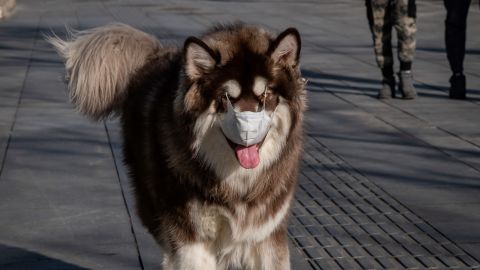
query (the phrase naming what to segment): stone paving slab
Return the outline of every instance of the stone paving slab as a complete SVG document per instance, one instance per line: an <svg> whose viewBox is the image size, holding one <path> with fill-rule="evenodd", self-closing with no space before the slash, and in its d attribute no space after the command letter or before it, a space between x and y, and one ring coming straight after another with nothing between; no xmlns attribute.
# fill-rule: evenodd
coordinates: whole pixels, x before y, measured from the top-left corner
<svg viewBox="0 0 480 270"><path fill-rule="evenodd" d="M378 101L375 97L379 82L379 73L374 62L363 2L341 1L189 1L121 0L93 1L60 0L41 1L26 0L17 2L17 15L0 23L0 169L0 269L158 269L162 253L135 216L134 202L122 162L119 127L117 121L94 124L80 117L68 103L61 79L63 64L42 38L42 34L54 31L63 36L65 23L80 30L114 21L127 23L156 35L168 44L181 44L187 36L197 35L214 23L241 20L266 26L279 31L290 26L298 27L303 37L303 72L310 80L306 146L299 185L289 229L293 269L480 269L480 247L480 146L480 55L476 49L480 46L480 10L473 6L470 13L465 67L469 84L468 101L454 101L447 99L446 87L449 74L442 42L444 12L441 1L418 1L419 27L417 59L414 65L416 83L420 96L417 100L407 102L402 100Z"/></svg>

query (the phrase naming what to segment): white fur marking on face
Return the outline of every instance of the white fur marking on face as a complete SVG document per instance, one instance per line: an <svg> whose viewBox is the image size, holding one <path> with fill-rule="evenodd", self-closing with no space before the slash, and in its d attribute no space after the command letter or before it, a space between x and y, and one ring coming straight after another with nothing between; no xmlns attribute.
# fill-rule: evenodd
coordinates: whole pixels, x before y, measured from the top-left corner
<svg viewBox="0 0 480 270"><path fill-rule="evenodd" d="M229 95L233 98L237 98L240 96L241 92L241 87L239 83L235 80L230 80L225 83L224 84L223 86Z"/></svg>
<svg viewBox="0 0 480 270"><path fill-rule="evenodd" d="M256 76L258 77L255 77L253 88L253 91L256 96L260 96L261 95L265 92L266 88L267 82L266 78L260 76Z"/></svg>

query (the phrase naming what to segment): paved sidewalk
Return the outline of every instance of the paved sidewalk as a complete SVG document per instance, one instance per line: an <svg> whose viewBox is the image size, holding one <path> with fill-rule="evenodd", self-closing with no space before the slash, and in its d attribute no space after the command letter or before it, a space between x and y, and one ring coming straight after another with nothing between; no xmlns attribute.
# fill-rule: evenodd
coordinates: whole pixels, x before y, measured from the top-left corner
<svg viewBox="0 0 480 270"><path fill-rule="evenodd" d="M289 26L296 26L302 34L302 69L309 82L309 109L306 116L307 136L298 190L289 229L292 246L292 269L480 269L480 49L480 12L475 2L470 11L465 69L469 88L467 101L449 100L447 90L449 71L443 46L443 22L445 14L441 1L418 1L418 48L413 70L420 98L412 101L396 100L378 101L375 96L379 83L379 72L375 66L363 1L336 0L302 1L237 1L73 0L18 0L14 17L0 22L0 269L160 269L161 253L136 216L128 180L122 163L119 127L116 121L97 124L82 118L68 103L61 77L64 64L42 37L52 30L63 36L65 24L81 30L119 20L156 35L165 42L179 44L189 35L197 35L213 23L240 20L260 24L279 31Z"/></svg>

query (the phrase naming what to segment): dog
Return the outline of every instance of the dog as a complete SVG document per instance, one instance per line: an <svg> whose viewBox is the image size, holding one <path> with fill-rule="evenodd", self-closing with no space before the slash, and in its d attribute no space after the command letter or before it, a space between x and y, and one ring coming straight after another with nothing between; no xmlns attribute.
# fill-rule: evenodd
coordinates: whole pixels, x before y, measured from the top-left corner
<svg viewBox="0 0 480 270"><path fill-rule="evenodd" d="M79 111L91 119L98 121L114 116L121 116L124 161L128 169L135 195L138 213L143 223L164 251L163 269L290 269L287 230L287 221L296 184L303 143L303 116L306 105L305 81L302 77L299 64L301 41L298 29L289 28L277 35L261 28L243 23L214 26L199 37L189 37L181 48L164 46L153 36L124 24L114 24L72 33L65 41L53 35L48 40L65 60L67 84L71 101Z"/></svg>

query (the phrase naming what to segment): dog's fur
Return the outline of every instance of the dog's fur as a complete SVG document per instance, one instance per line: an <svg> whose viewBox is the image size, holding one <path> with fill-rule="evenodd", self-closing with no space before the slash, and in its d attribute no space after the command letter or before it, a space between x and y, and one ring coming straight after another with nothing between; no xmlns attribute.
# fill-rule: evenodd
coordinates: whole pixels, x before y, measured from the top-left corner
<svg viewBox="0 0 480 270"><path fill-rule="evenodd" d="M300 37L296 29L290 28L276 36L260 28L238 23L214 28L199 38L189 37L182 48L164 48L154 37L122 24L115 24L74 33L68 42L53 36L50 41L66 60L67 77L71 100L82 113L95 120L101 120L115 112L121 115L123 129L125 162L128 166L136 196L138 212L142 221L165 251L164 269L290 269L286 230L286 222L296 182L303 135L302 126L305 103L305 91L299 68ZM264 89L268 89L265 104L267 112L273 117L272 125L259 150L260 163L255 169L245 169L240 166L232 147L223 134L219 125L226 108L225 90L229 94L235 109L242 111L255 111L261 106Z"/></svg>

